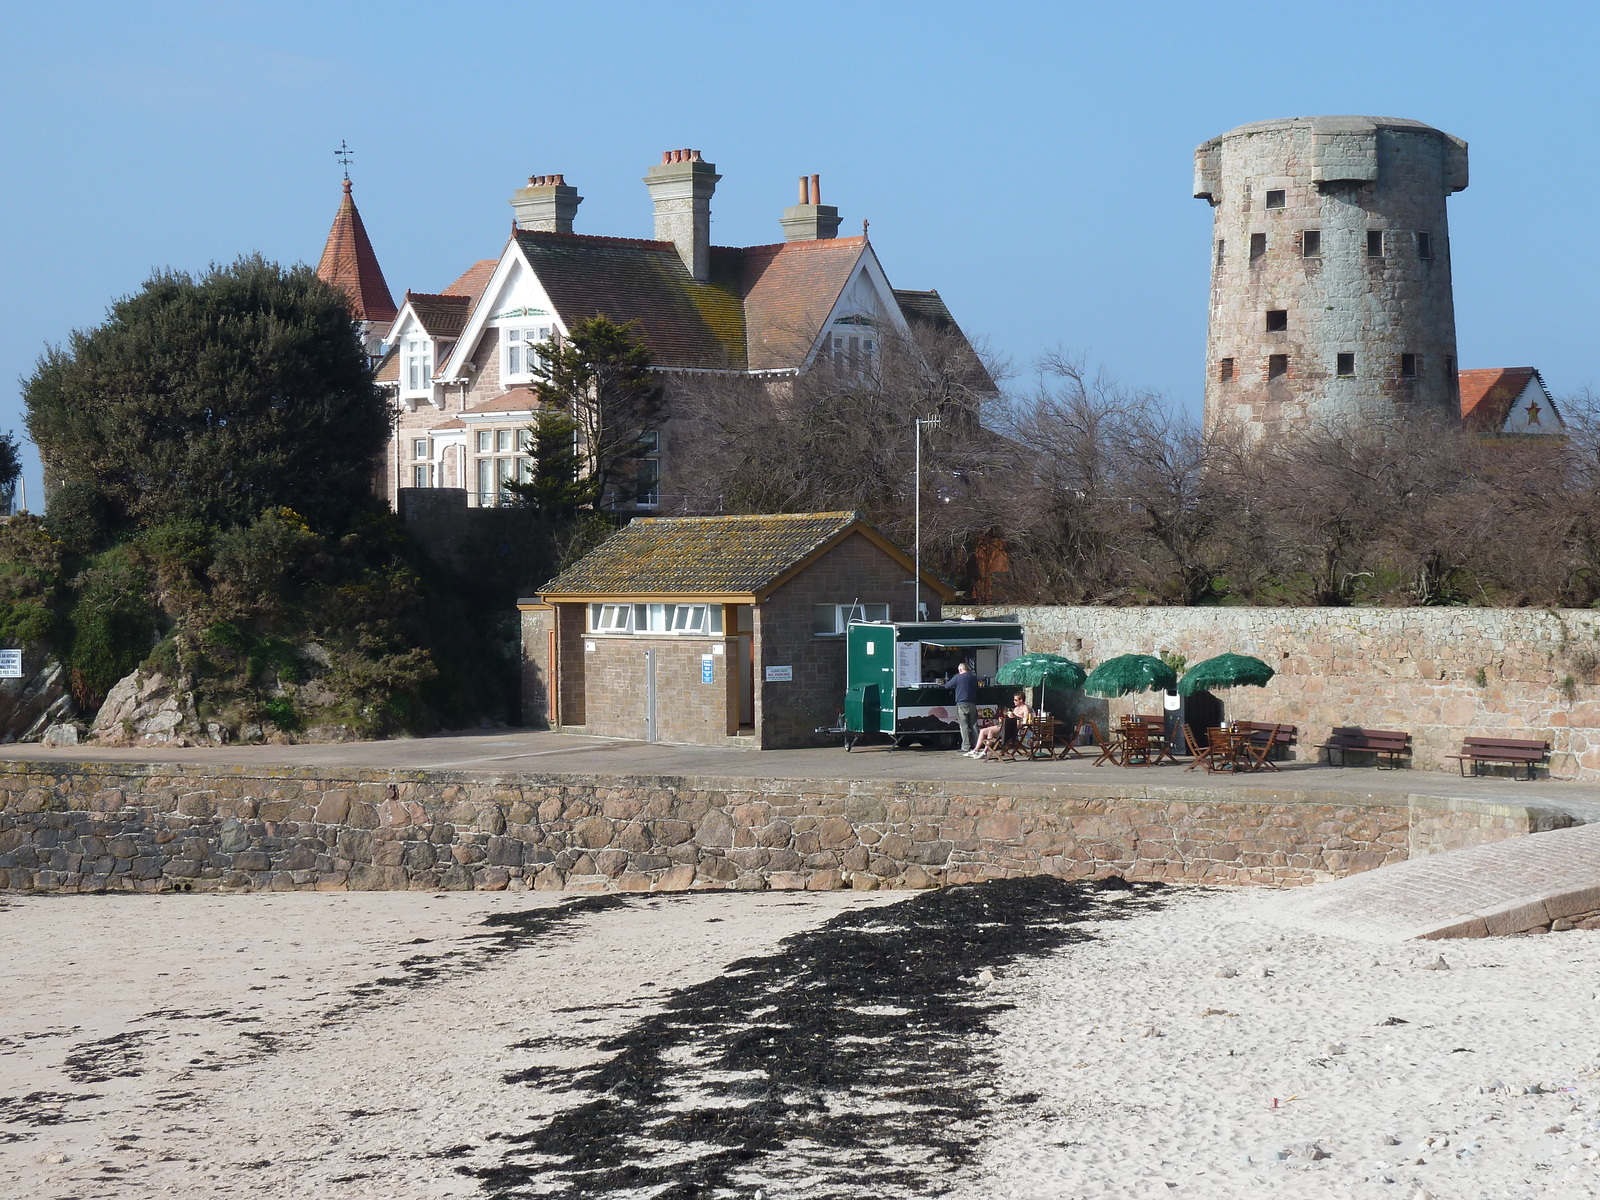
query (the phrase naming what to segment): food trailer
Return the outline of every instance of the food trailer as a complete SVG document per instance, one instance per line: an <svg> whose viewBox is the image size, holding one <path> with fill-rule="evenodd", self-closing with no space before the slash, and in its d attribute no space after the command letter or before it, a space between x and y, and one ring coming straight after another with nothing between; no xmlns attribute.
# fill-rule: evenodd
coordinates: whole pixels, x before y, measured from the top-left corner
<svg viewBox="0 0 1600 1200"><path fill-rule="evenodd" d="M955 749L961 742L951 681L963 659L979 680L979 716L992 718L1014 690L993 684L1000 668L1023 653L1022 626L1014 621L959 620L909 623L852 622L847 628L847 682L841 725L847 751L864 738L888 737L891 749L916 741L929 748Z"/></svg>

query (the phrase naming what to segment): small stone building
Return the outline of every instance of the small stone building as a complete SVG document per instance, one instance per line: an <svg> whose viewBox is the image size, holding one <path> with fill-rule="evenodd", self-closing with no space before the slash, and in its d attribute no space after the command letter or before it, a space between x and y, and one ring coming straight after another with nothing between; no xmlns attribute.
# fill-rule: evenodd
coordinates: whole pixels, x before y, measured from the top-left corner
<svg viewBox="0 0 1600 1200"><path fill-rule="evenodd" d="M907 621L914 620L913 558L852 513L826 513L637 519L540 590L539 597L521 601L524 725L646 741L769 749L825 743L815 730L836 724L845 691L845 628L853 619ZM931 620L955 592L925 571L920 595Z"/></svg>

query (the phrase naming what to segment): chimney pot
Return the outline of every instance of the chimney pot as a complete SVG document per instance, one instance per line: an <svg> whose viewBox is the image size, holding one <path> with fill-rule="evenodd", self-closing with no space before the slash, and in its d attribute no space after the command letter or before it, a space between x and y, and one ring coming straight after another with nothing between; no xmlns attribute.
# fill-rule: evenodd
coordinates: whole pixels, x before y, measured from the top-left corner
<svg viewBox="0 0 1600 1200"><path fill-rule="evenodd" d="M710 202L719 177L713 164L705 161L700 150L682 148L665 152L661 163L649 169L644 179L653 201L656 240L673 244L693 279L704 282L710 275Z"/></svg>
<svg viewBox="0 0 1600 1200"><path fill-rule="evenodd" d="M823 206L820 202L820 174L799 176L799 204L783 211L780 223L784 231L785 240L790 242L833 239L836 235L841 221L835 206Z"/></svg>
<svg viewBox="0 0 1600 1200"><path fill-rule="evenodd" d="M527 187L516 190L510 201L514 211L514 227L526 231L571 233L573 218L582 199L573 187L566 185L563 174L529 175Z"/></svg>

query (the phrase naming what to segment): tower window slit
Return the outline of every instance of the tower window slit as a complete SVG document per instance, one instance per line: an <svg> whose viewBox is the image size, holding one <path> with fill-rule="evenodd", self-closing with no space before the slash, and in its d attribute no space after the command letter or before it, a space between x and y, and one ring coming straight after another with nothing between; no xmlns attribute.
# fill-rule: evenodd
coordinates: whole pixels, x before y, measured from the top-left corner
<svg viewBox="0 0 1600 1200"><path fill-rule="evenodd" d="M1336 355L1336 374L1340 377L1353 377L1355 373L1355 353L1341 352Z"/></svg>
<svg viewBox="0 0 1600 1200"><path fill-rule="evenodd" d="M1271 380L1286 376L1288 372L1288 366L1289 356L1285 354L1275 354L1268 357L1268 379Z"/></svg>
<svg viewBox="0 0 1600 1200"><path fill-rule="evenodd" d="M1302 253L1304 257L1311 258L1320 257L1321 253L1320 230L1305 230L1302 234Z"/></svg>
<svg viewBox="0 0 1600 1200"><path fill-rule="evenodd" d="M1431 233L1419 231L1415 234L1418 258L1424 260L1431 260L1433 256Z"/></svg>
<svg viewBox="0 0 1600 1200"><path fill-rule="evenodd" d="M1265 208L1270 209L1280 209L1285 207L1286 195L1285 190L1267 190L1265 196Z"/></svg>
<svg viewBox="0 0 1600 1200"><path fill-rule="evenodd" d="M1250 234L1250 259L1254 261L1265 254L1267 243L1267 238L1265 233Z"/></svg>
<svg viewBox="0 0 1600 1200"><path fill-rule="evenodd" d="M1287 330L1287 310L1267 310L1266 315L1266 323L1265 327L1267 332L1282 332Z"/></svg>
<svg viewBox="0 0 1600 1200"><path fill-rule="evenodd" d="M1372 258L1384 258L1384 236L1382 230L1368 230L1367 235L1367 257Z"/></svg>
<svg viewBox="0 0 1600 1200"><path fill-rule="evenodd" d="M1224 383L1231 382L1234 378L1234 364L1235 360L1231 357L1225 357L1220 360L1219 365L1219 381Z"/></svg>

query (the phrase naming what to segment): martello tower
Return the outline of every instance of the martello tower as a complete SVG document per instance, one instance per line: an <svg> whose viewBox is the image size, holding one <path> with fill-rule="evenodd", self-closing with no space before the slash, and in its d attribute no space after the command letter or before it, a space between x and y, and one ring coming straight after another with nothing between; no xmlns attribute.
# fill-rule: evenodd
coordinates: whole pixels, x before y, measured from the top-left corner
<svg viewBox="0 0 1600 1200"><path fill-rule="evenodd" d="M1214 207L1205 420L1208 428L1232 427L1254 437L1317 421L1393 422L1435 414L1452 420L1458 414L1456 348L1446 199L1468 185L1466 142L1421 123L1402 119L1348 116L1284 119L1247 124L1197 147L1194 194Z"/></svg>

